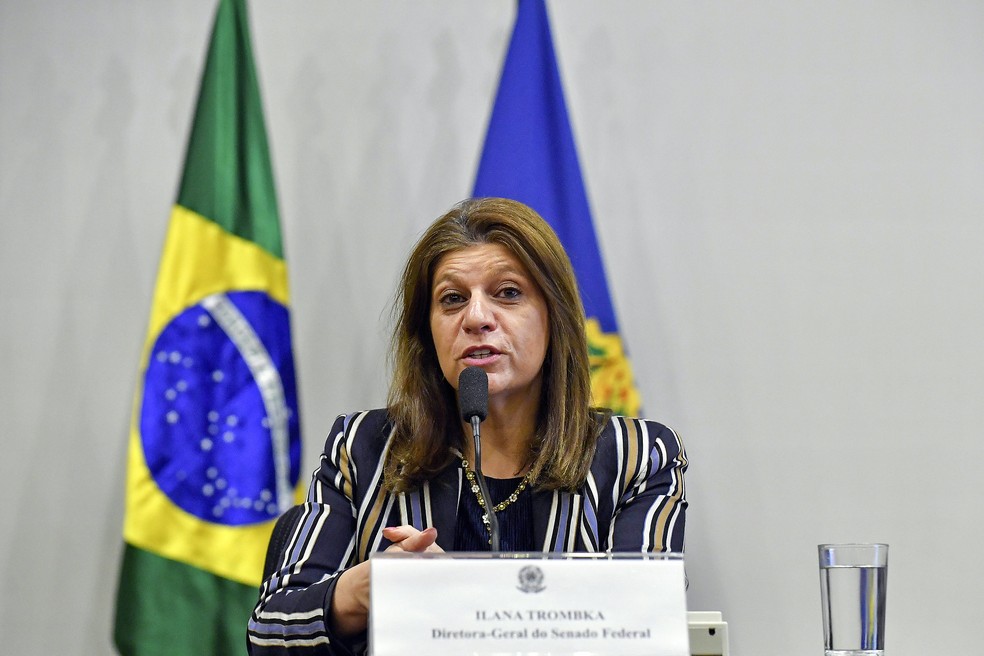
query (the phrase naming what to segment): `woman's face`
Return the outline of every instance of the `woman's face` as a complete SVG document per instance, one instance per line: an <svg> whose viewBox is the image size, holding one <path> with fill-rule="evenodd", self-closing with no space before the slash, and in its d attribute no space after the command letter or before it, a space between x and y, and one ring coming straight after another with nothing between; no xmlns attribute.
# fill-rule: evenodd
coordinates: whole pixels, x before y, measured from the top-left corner
<svg viewBox="0 0 984 656"><path fill-rule="evenodd" d="M430 328L440 366L446 379L457 390L460 371L469 366L479 366L488 373L490 402L505 401L516 394L528 398L539 398L542 379L542 368L549 341L549 322L547 305L544 296L523 265L503 246L496 244L482 244L451 252L440 258L435 269L431 291Z"/></svg>

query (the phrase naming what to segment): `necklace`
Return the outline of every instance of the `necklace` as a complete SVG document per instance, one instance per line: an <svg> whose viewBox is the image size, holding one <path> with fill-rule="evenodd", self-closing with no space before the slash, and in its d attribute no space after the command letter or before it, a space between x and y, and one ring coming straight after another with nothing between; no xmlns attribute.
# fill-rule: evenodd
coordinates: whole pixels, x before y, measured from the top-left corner
<svg viewBox="0 0 984 656"><path fill-rule="evenodd" d="M482 520L487 532L490 532L488 510L485 499L477 482L475 472L469 468L469 464L467 460L462 457L462 465L464 469L465 475L470 485L471 491L475 494L478 504L485 512L482 517ZM511 504L516 501L518 497L527 486L530 479L530 472L527 473L520 482L515 491L510 494L506 499L492 507L492 512L497 513L503 510Z"/></svg>

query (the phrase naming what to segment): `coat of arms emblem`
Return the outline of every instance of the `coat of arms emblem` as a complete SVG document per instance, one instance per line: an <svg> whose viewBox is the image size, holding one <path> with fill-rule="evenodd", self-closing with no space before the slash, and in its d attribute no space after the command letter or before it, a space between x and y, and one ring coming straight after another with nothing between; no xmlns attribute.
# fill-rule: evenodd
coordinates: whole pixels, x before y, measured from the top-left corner
<svg viewBox="0 0 984 656"><path fill-rule="evenodd" d="M546 587L543 584L544 575L542 571L538 566L532 565L528 565L521 568L518 575L519 583L518 589L526 593L535 593L543 591Z"/></svg>

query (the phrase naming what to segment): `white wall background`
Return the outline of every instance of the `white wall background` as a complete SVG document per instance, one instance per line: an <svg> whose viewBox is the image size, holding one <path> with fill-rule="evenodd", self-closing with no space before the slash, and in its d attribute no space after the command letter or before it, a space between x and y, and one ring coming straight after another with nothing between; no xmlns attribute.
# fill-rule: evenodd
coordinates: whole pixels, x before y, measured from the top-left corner
<svg viewBox="0 0 984 656"><path fill-rule="evenodd" d="M809 654L822 650L816 547L822 541L885 541L891 544L887 647L892 656L975 652L981 603L984 391L984 4L968 1L692 2L551 2L555 38L587 183L615 299L649 415L679 429L690 454L688 552L691 608L722 610L730 624L734 655ZM41 1L0 3L0 635L8 654L109 654L123 506L126 430L160 250L176 189L212 15L212 2ZM278 184L293 295L294 331L308 472L335 413L382 404L385 394L385 340L394 283L410 242L428 222L469 192L513 16L511 1L376 2L253 0L253 36Z"/></svg>

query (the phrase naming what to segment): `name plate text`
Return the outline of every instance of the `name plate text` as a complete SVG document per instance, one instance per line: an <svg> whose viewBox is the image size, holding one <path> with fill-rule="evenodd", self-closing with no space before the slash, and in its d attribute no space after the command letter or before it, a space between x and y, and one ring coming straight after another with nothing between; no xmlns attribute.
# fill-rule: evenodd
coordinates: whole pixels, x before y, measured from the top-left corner
<svg viewBox="0 0 984 656"><path fill-rule="evenodd" d="M372 556L371 579L370 647L374 656L402 656L413 653L435 656L487 655L536 656L689 656L689 650L683 560L677 555L619 554L612 556L589 554L402 554L382 553Z"/></svg>

